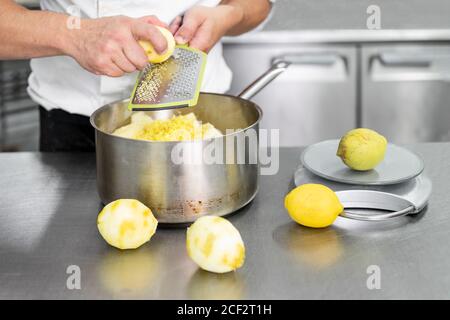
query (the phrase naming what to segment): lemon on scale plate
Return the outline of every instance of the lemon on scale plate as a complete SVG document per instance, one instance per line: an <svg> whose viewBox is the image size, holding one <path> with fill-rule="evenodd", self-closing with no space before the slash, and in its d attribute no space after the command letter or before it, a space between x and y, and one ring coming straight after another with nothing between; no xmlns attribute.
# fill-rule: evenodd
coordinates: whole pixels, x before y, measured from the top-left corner
<svg viewBox="0 0 450 320"><path fill-rule="evenodd" d="M310 146L301 154L301 162L306 169L323 178L341 183L363 185L387 185L401 183L419 176L424 171L424 164L421 158L414 153L402 147L388 143L384 160L378 166L371 170L365 171L356 171L348 168L336 154L340 140L327 140Z"/></svg>

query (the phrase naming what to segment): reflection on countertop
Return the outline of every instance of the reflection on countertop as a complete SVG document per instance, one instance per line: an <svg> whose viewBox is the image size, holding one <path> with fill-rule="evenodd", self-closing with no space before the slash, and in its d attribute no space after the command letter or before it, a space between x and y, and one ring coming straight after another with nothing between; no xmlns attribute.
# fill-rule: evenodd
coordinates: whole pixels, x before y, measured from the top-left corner
<svg viewBox="0 0 450 320"><path fill-rule="evenodd" d="M322 229L314 229L301 226L294 222L290 222L280 226L274 231L273 236L274 240L279 244L281 249L285 250L300 264L304 264L310 266L312 270L319 269L332 268L343 255L344 247L338 233L333 227Z"/></svg>
<svg viewBox="0 0 450 320"><path fill-rule="evenodd" d="M187 286L187 295L188 299L201 300L209 299L218 300L234 300L245 299L246 297L245 279L243 279L239 272L231 272L223 274L216 274L199 269L197 270L190 279Z"/></svg>

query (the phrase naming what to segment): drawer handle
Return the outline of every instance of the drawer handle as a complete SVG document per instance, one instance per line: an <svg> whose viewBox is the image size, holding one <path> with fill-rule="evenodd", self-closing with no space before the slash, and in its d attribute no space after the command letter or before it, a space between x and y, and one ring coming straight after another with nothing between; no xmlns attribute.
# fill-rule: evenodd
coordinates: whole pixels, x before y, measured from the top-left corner
<svg viewBox="0 0 450 320"><path fill-rule="evenodd" d="M288 54L277 57L273 59L273 62L282 61L286 61L294 65L307 65L328 66L332 66L336 64L340 60L344 61L344 64L347 65L347 59L343 56L339 54L331 52L327 52L323 53L315 53L293 54Z"/></svg>
<svg viewBox="0 0 450 320"><path fill-rule="evenodd" d="M417 56L407 54L389 53L381 53L383 54L376 55L372 57L371 62L372 66L374 61L379 61L382 66L389 67L406 67L425 68L429 68L433 62L431 60L424 56L417 55Z"/></svg>

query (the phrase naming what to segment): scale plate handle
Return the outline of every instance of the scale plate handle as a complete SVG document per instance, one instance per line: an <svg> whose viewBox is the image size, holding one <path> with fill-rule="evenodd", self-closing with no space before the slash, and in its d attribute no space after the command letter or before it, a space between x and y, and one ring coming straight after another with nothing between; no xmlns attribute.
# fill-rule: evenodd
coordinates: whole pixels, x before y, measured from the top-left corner
<svg viewBox="0 0 450 320"><path fill-rule="evenodd" d="M343 217L356 220L367 221L384 221L389 219L407 215L415 212L415 208L413 205L402 210L397 211L383 214L375 215L367 215L354 213L347 211L344 210L339 216Z"/></svg>
<svg viewBox="0 0 450 320"><path fill-rule="evenodd" d="M345 210L339 215L343 217L356 220L369 221L382 221L410 214L417 213L417 208L409 201L399 196L385 192L370 190L347 190L335 192L344 207ZM366 209L390 211L389 213L375 214L371 214L369 215L351 212L345 209Z"/></svg>

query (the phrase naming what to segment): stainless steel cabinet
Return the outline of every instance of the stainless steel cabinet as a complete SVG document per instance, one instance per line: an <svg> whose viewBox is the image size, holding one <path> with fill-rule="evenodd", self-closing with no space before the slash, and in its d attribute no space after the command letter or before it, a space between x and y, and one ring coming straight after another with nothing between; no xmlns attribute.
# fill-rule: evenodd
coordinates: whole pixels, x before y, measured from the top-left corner
<svg viewBox="0 0 450 320"><path fill-rule="evenodd" d="M264 71L275 59L285 59L293 63L288 69L253 99L263 110L264 116L261 124L262 128L269 128L280 129L280 145L285 146L294 146L311 144L326 139L338 137L356 125L356 46L320 46L316 47L295 45L247 44L234 44L228 43L224 49L225 57L234 74L233 84L230 93L237 94Z"/></svg>
<svg viewBox="0 0 450 320"><path fill-rule="evenodd" d="M435 141L450 141L450 45L367 45L362 48L362 85L361 126L372 128L384 134L391 141L403 143L412 142Z"/></svg>
<svg viewBox="0 0 450 320"><path fill-rule="evenodd" d="M39 129L39 118L38 107L34 102L30 100L26 91L28 75L31 72L28 61L0 61L0 152L5 151L36 151L38 147Z"/></svg>

